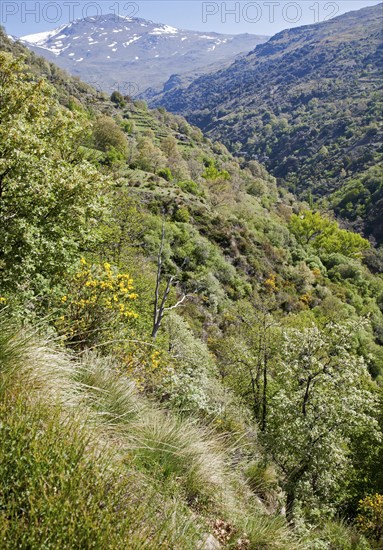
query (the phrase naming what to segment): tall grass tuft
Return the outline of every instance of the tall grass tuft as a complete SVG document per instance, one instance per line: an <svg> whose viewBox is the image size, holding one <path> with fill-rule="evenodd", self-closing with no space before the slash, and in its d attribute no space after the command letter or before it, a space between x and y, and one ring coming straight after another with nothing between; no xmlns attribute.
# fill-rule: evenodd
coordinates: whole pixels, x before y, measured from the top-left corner
<svg viewBox="0 0 383 550"><path fill-rule="evenodd" d="M343 519L336 520L327 520L324 524L313 530L309 534L306 538L306 549L320 550L323 548L330 550L335 550L339 549L346 550L368 550L373 548L364 536L359 533Z"/></svg>
<svg viewBox="0 0 383 550"><path fill-rule="evenodd" d="M78 385L77 387L84 402L97 416L97 420L104 425L112 428L124 430L137 416L139 412L145 409L143 401L138 398L134 384L125 377L118 374L116 366L111 358L99 357L93 353L89 353L82 358L81 363L77 365L72 378Z"/></svg>
<svg viewBox="0 0 383 550"><path fill-rule="evenodd" d="M29 330L18 329L3 311L0 315L0 398L8 391L15 391L28 388L29 396L41 392L51 399L59 398L65 394L65 399L68 405L75 396L74 386L71 382L71 375L75 366L67 355L57 350L53 342L45 341L38 336L36 332Z"/></svg>
<svg viewBox="0 0 383 550"><path fill-rule="evenodd" d="M209 432L196 427L190 421L177 419L176 417L153 410L141 415L133 425L129 441L129 452L134 455L134 461L140 469L155 472L156 477L163 481L177 480L184 493L185 498L188 503L198 507L205 507L211 504L221 507L226 482L228 481L226 471L225 460L218 440Z"/></svg>
<svg viewBox="0 0 383 550"><path fill-rule="evenodd" d="M79 383L83 397L102 423L118 437L127 462L132 461L139 470L152 476L158 481L174 487L177 480L177 487L181 489L187 502L196 506L220 505L223 497L224 488L229 478L226 466L226 458L219 438L210 431L197 426L190 420L182 419L168 412L159 410L142 398L138 398L132 383L118 373L112 362L88 354L83 364L78 367L75 373L75 381Z"/></svg>

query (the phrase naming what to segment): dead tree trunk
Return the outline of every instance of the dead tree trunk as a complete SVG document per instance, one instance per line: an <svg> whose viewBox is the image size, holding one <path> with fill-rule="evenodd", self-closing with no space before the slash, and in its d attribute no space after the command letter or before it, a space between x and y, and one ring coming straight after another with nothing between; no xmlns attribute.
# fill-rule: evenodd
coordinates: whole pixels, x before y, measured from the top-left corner
<svg viewBox="0 0 383 550"><path fill-rule="evenodd" d="M162 322L165 312L176 308L182 304L187 297L185 294L175 305L166 308L166 304L170 291L176 280L175 276L170 276L167 281L165 289L161 299L160 294L160 289L163 278L162 267L163 269L163 253L165 238L165 222L163 222L162 229L161 242L157 258L157 270L153 316L153 324L151 336L154 340L156 338Z"/></svg>

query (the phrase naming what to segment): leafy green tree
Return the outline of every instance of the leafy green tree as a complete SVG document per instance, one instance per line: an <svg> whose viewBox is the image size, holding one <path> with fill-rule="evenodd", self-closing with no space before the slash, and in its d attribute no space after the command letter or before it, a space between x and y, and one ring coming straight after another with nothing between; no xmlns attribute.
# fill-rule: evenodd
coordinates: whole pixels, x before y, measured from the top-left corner
<svg viewBox="0 0 383 550"><path fill-rule="evenodd" d="M81 249L89 245L95 237L95 217L98 207L98 196L104 180L94 167L83 159L80 145L84 137L85 116L80 113L73 113L60 106L54 97L54 91L46 81L33 79L21 61L6 53L0 53L0 260L1 287L4 291L32 292L42 293L46 291L46 281L53 283L59 281Z"/></svg>
<svg viewBox="0 0 383 550"><path fill-rule="evenodd" d="M360 255L365 250L370 248L369 242L358 234L346 230L340 229L338 223L323 216L318 212L314 212L309 209L298 214L292 214L290 221L290 229L302 245L312 245L316 250L328 253L339 253L351 257Z"/></svg>
<svg viewBox="0 0 383 550"><path fill-rule="evenodd" d="M282 473L282 481L286 496L287 515L291 520L297 499L314 508L319 499L324 507L333 503L350 467L349 460L349 443L353 436L368 426L378 442L380 433L373 415L376 400L369 389L370 379L364 360L353 353L353 340L359 329L356 322L342 325L330 323L322 332L316 326L302 330L291 329L285 333L285 340L281 352L282 360L275 367L273 377L273 394L268 403L268 420L265 437L265 442L270 453Z"/></svg>
<svg viewBox="0 0 383 550"><path fill-rule="evenodd" d="M160 149L154 145L153 140L149 137L142 137L138 142L138 157L137 159L138 167L143 170L154 173L158 170L166 165L167 161L166 157Z"/></svg>
<svg viewBox="0 0 383 550"><path fill-rule="evenodd" d="M179 154L177 146L177 140L172 136L168 136L162 140L161 143L161 148L167 157L176 156L180 155Z"/></svg>
<svg viewBox="0 0 383 550"><path fill-rule="evenodd" d="M118 91L114 91L111 95L110 100L114 103L119 107L124 107L126 104L126 102L123 95L119 92Z"/></svg>
<svg viewBox="0 0 383 550"><path fill-rule="evenodd" d="M95 121L93 128L93 138L95 147L100 150L106 152L113 149L125 157L128 155L128 145L126 137L123 131L111 117L107 116L101 116Z"/></svg>
<svg viewBox="0 0 383 550"><path fill-rule="evenodd" d="M250 304L246 302L241 302L235 315L230 314L230 324L221 337L210 343L220 360L220 370L223 381L232 388L235 393L246 403L253 412L253 416L262 431L266 430L268 410L268 388L277 350L277 344L280 339L280 330L277 326L277 323L269 313L265 304Z"/></svg>
<svg viewBox="0 0 383 550"><path fill-rule="evenodd" d="M214 180L226 181L230 179L230 174L225 170L220 170L217 168L214 160L209 159L206 163L206 168L202 176L204 178L207 180L216 181Z"/></svg>
<svg viewBox="0 0 383 550"><path fill-rule="evenodd" d="M314 212L310 210L305 210L298 214L292 214L290 221L290 227L297 239L301 244L306 245L310 243L310 241L314 241L321 235L325 233L330 233L335 230L337 226L336 222L326 219L318 212Z"/></svg>

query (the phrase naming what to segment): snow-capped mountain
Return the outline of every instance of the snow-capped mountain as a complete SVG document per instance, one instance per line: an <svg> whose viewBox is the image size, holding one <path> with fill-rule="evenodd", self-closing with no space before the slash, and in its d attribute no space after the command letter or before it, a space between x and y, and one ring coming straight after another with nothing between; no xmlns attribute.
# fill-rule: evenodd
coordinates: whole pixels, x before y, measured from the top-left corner
<svg viewBox="0 0 383 550"><path fill-rule="evenodd" d="M148 94L162 91L163 86L172 75L197 74L215 69L233 61L237 55L251 51L258 44L266 41L268 37L248 34L234 35L227 35L184 30L138 18L130 18L110 14L101 16L80 19L47 32L38 33L21 37L20 41L34 51L72 73L106 91L118 89L123 93L133 95Z"/></svg>

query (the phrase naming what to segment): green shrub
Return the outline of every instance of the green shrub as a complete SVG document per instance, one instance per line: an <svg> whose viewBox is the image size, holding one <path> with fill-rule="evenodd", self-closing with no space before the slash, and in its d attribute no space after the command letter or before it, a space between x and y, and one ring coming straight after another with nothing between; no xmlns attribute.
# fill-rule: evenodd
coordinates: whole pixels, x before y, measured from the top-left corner
<svg viewBox="0 0 383 550"><path fill-rule="evenodd" d="M120 92L116 91L114 91L111 95L110 100L114 103L119 107L124 107L126 104L126 102L123 96Z"/></svg>
<svg viewBox="0 0 383 550"><path fill-rule="evenodd" d="M197 183L191 180L187 180L185 181L181 181L176 184L184 191L194 195L197 196L201 195L201 192Z"/></svg>
<svg viewBox="0 0 383 550"><path fill-rule="evenodd" d="M357 524L358 528L369 537L375 540L379 543L383 543L383 495L378 493L368 496L361 500L360 500L358 509Z"/></svg>
<svg viewBox="0 0 383 550"><path fill-rule="evenodd" d="M181 207L176 210L176 211L174 215L174 220L178 222L185 223L189 223L190 219L190 214L187 208L188 207Z"/></svg>
<svg viewBox="0 0 383 550"><path fill-rule="evenodd" d="M157 171L157 175L161 177L167 181L171 181L173 178L173 176L171 170L168 168L162 168Z"/></svg>
<svg viewBox="0 0 383 550"><path fill-rule="evenodd" d="M124 157L127 157L128 151L128 146L125 134L121 128L116 123L113 118L103 115L96 120L93 126L93 138L95 147L100 150L106 152L112 148L113 148Z"/></svg>

